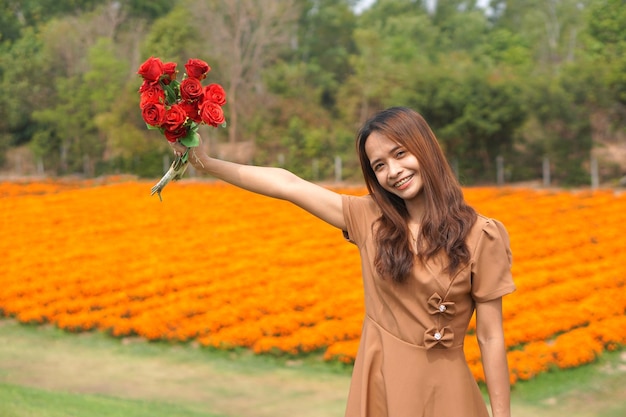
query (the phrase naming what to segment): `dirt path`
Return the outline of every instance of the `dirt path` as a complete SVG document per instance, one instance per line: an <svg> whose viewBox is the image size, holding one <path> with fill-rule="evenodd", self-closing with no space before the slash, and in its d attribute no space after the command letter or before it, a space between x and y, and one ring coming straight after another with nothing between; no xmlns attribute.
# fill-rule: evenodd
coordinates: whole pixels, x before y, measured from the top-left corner
<svg viewBox="0 0 626 417"><path fill-rule="evenodd" d="M28 327L26 331L14 321L0 319L0 381L26 386L78 393L101 394L114 397L179 402L197 405L198 409L209 410L218 414L255 417L300 416L307 417L342 416L349 382L348 372L338 373L310 370L295 361L281 366L251 357L239 357L236 362L223 355L213 355L194 348L153 344L133 340L119 341L96 334L73 335L69 336L49 327L40 328Z"/></svg>
<svg viewBox="0 0 626 417"><path fill-rule="evenodd" d="M284 362L239 353L234 360L226 354L215 354L189 347L147 343L130 339L120 341L97 334L68 335L52 327L24 327L11 320L0 320L0 382L67 392L97 394L120 398L153 400L183 403L191 408L236 417L279 417L283 416L316 417L339 417L343 414L349 382L349 371L333 371L324 366L296 361ZM588 397L575 395L564 405L562 398L544 400L535 405L514 401L513 413L514 417L553 417L566 415L570 417L588 417L607 414L598 414L600 408L589 399L594 393L586 393ZM626 391L622 385L613 392L602 392L603 396L620 396L626 402Z"/></svg>

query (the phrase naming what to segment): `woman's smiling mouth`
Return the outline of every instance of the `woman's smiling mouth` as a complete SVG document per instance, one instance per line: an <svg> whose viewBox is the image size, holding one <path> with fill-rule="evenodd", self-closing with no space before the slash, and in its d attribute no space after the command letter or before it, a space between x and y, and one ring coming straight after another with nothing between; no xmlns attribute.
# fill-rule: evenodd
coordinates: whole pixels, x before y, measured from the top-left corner
<svg viewBox="0 0 626 417"><path fill-rule="evenodd" d="M399 181L393 184L394 188L400 188L410 181L413 177L415 175L411 175L407 177L406 177Z"/></svg>

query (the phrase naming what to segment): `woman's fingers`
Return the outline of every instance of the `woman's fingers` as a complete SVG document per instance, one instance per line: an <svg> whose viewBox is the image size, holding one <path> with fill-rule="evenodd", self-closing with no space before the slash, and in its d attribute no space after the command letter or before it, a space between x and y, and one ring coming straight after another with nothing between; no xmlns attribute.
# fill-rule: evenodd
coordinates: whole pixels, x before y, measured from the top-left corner
<svg viewBox="0 0 626 417"><path fill-rule="evenodd" d="M176 156L180 156L184 154L187 150L188 148L180 143L181 142L175 141L177 142L168 142L173 151Z"/></svg>

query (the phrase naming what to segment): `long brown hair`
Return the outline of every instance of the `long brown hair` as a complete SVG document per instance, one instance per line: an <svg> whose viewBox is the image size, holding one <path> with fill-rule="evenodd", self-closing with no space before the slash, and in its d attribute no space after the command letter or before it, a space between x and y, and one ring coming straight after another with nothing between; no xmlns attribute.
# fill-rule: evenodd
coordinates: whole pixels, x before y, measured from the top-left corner
<svg viewBox="0 0 626 417"><path fill-rule="evenodd" d="M423 192L425 196L425 209L417 239L417 257L420 262L425 262L443 250L448 258L447 273L454 275L462 265L469 263L470 255L465 239L477 216L475 210L466 203L459 183L450 167L434 134L422 116L413 110L405 107L393 107L378 113L366 122L357 135L356 146L368 191L383 213L376 223L376 234L377 252L375 258L376 271L384 278L391 277L394 281L402 282L410 275L415 257L410 246L411 234L408 227L409 215L404 202L400 197L387 191L380 185L372 168L365 150L365 143L370 134L376 131L402 146L417 158L423 183Z"/></svg>

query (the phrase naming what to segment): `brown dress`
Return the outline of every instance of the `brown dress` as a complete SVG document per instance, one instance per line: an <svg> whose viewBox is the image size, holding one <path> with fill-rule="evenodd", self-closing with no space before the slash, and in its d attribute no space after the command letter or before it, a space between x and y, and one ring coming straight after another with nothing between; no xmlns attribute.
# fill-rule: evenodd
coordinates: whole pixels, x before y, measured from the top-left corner
<svg viewBox="0 0 626 417"><path fill-rule="evenodd" d="M373 262L376 248L373 240L372 225L381 213L370 196L359 197L343 195L344 216L347 226L347 238L358 246L361 255L365 302L365 315L359 349L355 362L345 417L489 417L486 405L466 362L463 349L464 338L476 303L492 300L514 291L515 287L511 275L511 256L507 231L500 222L479 215L467 239L467 244L472 255L471 262L452 277L441 272L441 263L436 260L423 265L416 261L413 276L406 282L399 284L381 278L376 274Z"/></svg>

